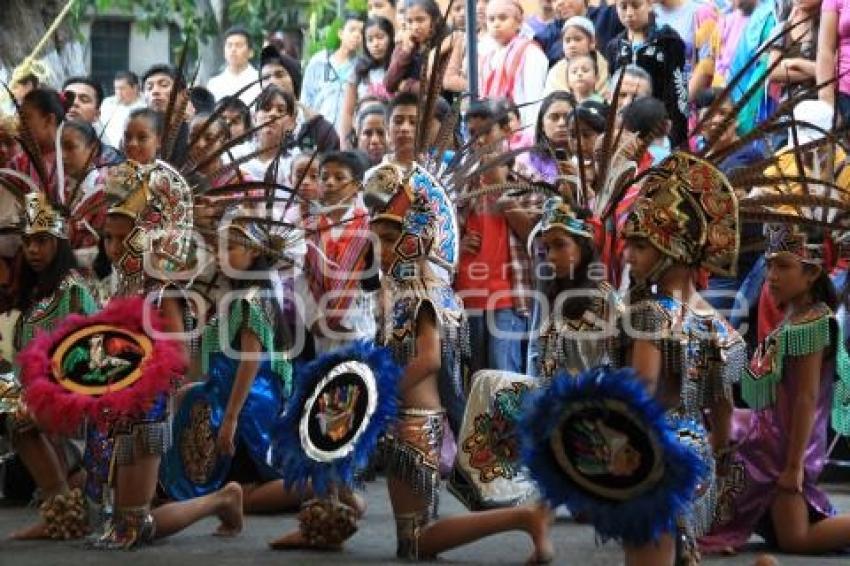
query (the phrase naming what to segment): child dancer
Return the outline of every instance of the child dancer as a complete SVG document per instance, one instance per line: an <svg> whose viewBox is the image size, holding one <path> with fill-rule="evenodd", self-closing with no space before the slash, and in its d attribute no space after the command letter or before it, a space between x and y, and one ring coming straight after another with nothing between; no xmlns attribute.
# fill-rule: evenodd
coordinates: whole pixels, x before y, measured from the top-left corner
<svg viewBox="0 0 850 566"><path fill-rule="evenodd" d="M26 194L23 246L24 265L20 274L20 282L16 306L21 312L16 331L16 350L20 350L30 342L38 330L50 330L70 313L90 314L96 310L96 303L84 280L76 270L76 262L68 240L66 220L41 191ZM20 539L41 538L76 538L86 535L89 529L86 502L80 489L71 490L68 484L62 458L56 447L40 429L21 402L21 388L3 390L0 403L13 446L31 474L41 492L42 501L40 508L43 522L12 534L12 538ZM4 182L8 177L0 176Z"/></svg>
<svg viewBox="0 0 850 566"><path fill-rule="evenodd" d="M175 499L182 500L214 492L231 479L243 485L243 506L247 512L266 512L286 509L300 503L300 495L290 496L278 474L268 462L272 430L291 388L292 368L284 353L290 346L281 333L285 331L280 310L273 298L271 281L261 279L274 273L271 240L263 227L254 221L227 219L252 216L249 209L232 209L222 222L227 227L219 241L219 262L223 273L232 275L229 288L240 293L225 312L218 313L203 330L202 351L206 381L193 386L185 395L175 416L175 443L165 457L160 475L166 491Z"/></svg>
<svg viewBox="0 0 850 566"><path fill-rule="evenodd" d="M531 496L534 487L521 467L519 437L516 428L521 406L528 391L540 385L546 386L560 370L576 375L586 369L621 364L617 324L622 306L613 288L605 282L604 266L598 262L597 240L601 228L586 209L576 210L558 197L551 197L544 204L542 218L529 239L530 246L537 235L543 245L551 273L540 281L545 300L542 304L543 322L536 334L539 351L537 372L540 382L529 376L489 371L478 372L473 377L459 442L458 457L450 485L451 491L471 509L518 504Z"/></svg>
<svg viewBox="0 0 850 566"><path fill-rule="evenodd" d="M597 93L604 96L606 93L609 76L607 62L597 49L595 29L593 22L584 16L574 16L565 21L562 31L562 37L564 58L559 61L549 70L544 89L544 95L557 91L569 91L568 78L568 65L573 58L580 56L590 56L595 62L598 71L594 88Z"/></svg>
<svg viewBox="0 0 850 566"><path fill-rule="evenodd" d="M699 541L707 551L731 551L745 544L754 531L759 534L772 546L786 552L800 554L821 554L845 548L850 541L850 515L837 515L826 494L816 486L827 458L827 421L832 410L832 425L839 434L848 435L850 418L846 405L850 371L842 333L833 313L837 303L835 291L823 265L821 245L794 224L768 225L767 282L770 293L784 313L784 320L760 344L742 380L742 396L753 410L735 410L732 444L724 449L727 471L718 500L713 530Z"/></svg>
<svg viewBox="0 0 850 566"><path fill-rule="evenodd" d="M437 511L439 487L439 453L442 437L443 410L438 385L443 349L457 348L459 317L463 316L453 292L431 269L430 264L453 267L458 255L451 243L456 237L453 207L441 186L421 166L415 166L411 176L389 186L391 195L384 194L384 204L374 217L372 229L379 244L378 256L385 279L382 290L380 341L394 351L397 359L405 368L400 385L401 408L397 424L387 433L388 486L397 528L397 556L403 559L428 560L447 550L506 530L525 530L534 544L533 562L547 562L552 559L553 549L548 535L550 519L548 509L533 506L487 511L431 522Z"/></svg>
<svg viewBox="0 0 850 566"><path fill-rule="evenodd" d="M737 202L732 188L724 176L709 163L681 153L674 153L649 174L643 184L643 196L637 200L627 219L624 235L627 240L625 256L633 278L645 285L657 285L657 293L633 301L625 321L624 332L631 342L630 362L655 398L666 409L670 418L683 417L691 421L691 431L680 438L694 448L707 465L707 473L696 493L691 513L679 518L678 533L663 533L658 540L642 545L625 545L626 559L629 564L672 564L677 552L679 561L690 564L699 562L694 539L709 528L714 509L715 486L713 453L720 456L728 444L731 410L731 385L738 380L745 362L746 345L738 334L698 293L695 283L696 267L702 267L716 273L734 272L738 250ZM704 410L708 410L711 433L710 443L702 423Z"/></svg>
<svg viewBox="0 0 850 566"><path fill-rule="evenodd" d="M109 207L104 228L104 241L106 252L117 274L119 296L150 295L165 321L166 333L180 333L184 330L185 306L176 296L180 290L167 280L170 274L185 264L192 221L191 189L186 181L170 166L159 162L149 167L128 163L112 172L108 186ZM151 502L155 493L161 456L168 450L172 438L168 394L152 400L152 407L141 417L126 418L111 428L110 433L113 444L113 461L112 482L115 487L115 506L112 521L95 545L100 548L127 549L174 533L207 516L216 515L222 520L217 534L233 536L242 530L242 490L236 482L228 484L218 491L189 501L170 504L151 510ZM162 280L150 276L151 270Z"/></svg>

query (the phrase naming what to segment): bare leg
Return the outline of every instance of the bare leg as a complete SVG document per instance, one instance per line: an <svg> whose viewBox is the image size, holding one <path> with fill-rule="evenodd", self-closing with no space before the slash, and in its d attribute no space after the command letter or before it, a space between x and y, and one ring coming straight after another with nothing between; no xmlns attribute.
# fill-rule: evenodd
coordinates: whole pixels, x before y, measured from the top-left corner
<svg viewBox="0 0 850 566"><path fill-rule="evenodd" d="M158 473L161 457L158 455L143 454L141 450L137 450L135 460L131 465L118 465L116 473L116 507L128 508L149 505L154 498L158 477Z"/></svg>
<svg viewBox="0 0 850 566"><path fill-rule="evenodd" d="M549 530L552 520L552 513L544 506L526 506L517 508L501 509L474 513L443 519L429 525L422 530L418 540L419 555L424 558L436 557L440 553L491 535L512 530L522 530L529 534L536 550L529 560L530 563L546 563L553 559L554 552L549 535ZM426 512L427 503L422 496L414 492L405 482L389 477L388 484L394 515Z"/></svg>
<svg viewBox="0 0 850 566"><path fill-rule="evenodd" d="M776 497L771 508L772 517L780 549L785 552L799 554L818 554L837 550L850 545L850 515L840 515L824 519L816 523L810 523L806 504L802 494L779 492Z"/></svg>
<svg viewBox="0 0 850 566"><path fill-rule="evenodd" d="M626 566L673 566L675 559L675 543L673 537L669 534L661 537L657 543L652 543L639 547L624 547Z"/></svg>
<svg viewBox="0 0 850 566"><path fill-rule="evenodd" d="M36 484L45 498L60 493L67 488L67 484L60 460L53 446L46 437L36 428L14 435L14 447L22 461L32 476ZM11 539L21 540L45 538L47 534L43 522L10 534Z"/></svg>
<svg viewBox="0 0 850 566"><path fill-rule="evenodd" d="M295 490L288 490L284 485L283 480L275 480L268 483L247 485L242 486L244 491L244 499L243 504L245 513L268 513L297 511L305 497L302 493ZM305 495L309 498L309 491Z"/></svg>
<svg viewBox="0 0 850 566"><path fill-rule="evenodd" d="M439 520L427 527L420 536L419 548L423 556L436 556L450 549L479 540L487 536L513 530L521 530L529 534L536 550L527 563L538 564L551 562L554 557L554 549L548 534L552 519L551 512L543 505L529 505L520 507L500 509L471 513Z"/></svg>
<svg viewBox="0 0 850 566"><path fill-rule="evenodd" d="M151 511L156 523L155 538L163 538L176 533L204 518L214 515L219 517L221 524L215 534L219 536L234 536L241 532L243 523L243 496L241 487L235 482L231 482L218 491L207 495L184 501L166 504Z"/></svg>

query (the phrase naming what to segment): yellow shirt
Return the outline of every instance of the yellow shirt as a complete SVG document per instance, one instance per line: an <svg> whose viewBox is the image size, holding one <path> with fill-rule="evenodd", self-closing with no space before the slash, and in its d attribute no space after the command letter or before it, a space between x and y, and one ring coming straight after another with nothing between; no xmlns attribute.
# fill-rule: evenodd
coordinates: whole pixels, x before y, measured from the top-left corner
<svg viewBox="0 0 850 566"><path fill-rule="evenodd" d="M777 164L767 167L764 172L765 176L778 179L776 184L756 187L750 193L750 197L784 194L802 195L806 193L802 183L783 180L782 177L792 177L798 175L797 162L791 149L785 149L777 157ZM829 188L821 185L811 184L808 188L808 193L817 196L829 195L834 198L850 203L850 167L845 166L845 152L837 147L835 151L834 168L835 184L842 188L846 188L848 192L837 193L833 190L829 193ZM809 218L815 212L814 216L820 216L819 212L814 211L809 207L804 208L809 212L804 212L798 207L785 205L775 207L775 212L797 215L802 213ZM815 177L813 172L807 169L805 173L807 177Z"/></svg>

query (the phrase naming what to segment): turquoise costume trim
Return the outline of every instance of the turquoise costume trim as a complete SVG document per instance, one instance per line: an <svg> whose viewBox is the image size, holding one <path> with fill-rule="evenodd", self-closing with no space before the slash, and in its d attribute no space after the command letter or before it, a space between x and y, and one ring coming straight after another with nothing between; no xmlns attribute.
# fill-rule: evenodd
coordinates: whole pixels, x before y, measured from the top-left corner
<svg viewBox="0 0 850 566"><path fill-rule="evenodd" d="M782 324L769 335L759 346L749 367L745 371L742 383L742 397L753 409L760 409L772 405L776 400L777 388L782 379L785 356L803 356L823 350L832 344L832 333L831 328L834 318L832 311L824 304L818 304L802 315ZM844 351L843 343L838 351Z"/></svg>
<svg viewBox="0 0 850 566"><path fill-rule="evenodd" d="M73 313L88 314L95 312L98 306L94 296L82 276L72 269L66 276L52 295L39 300L18 319L19 327L15 337L16 349L20 350L27 345L34 336L37 330L50 330L68 315Z"/></svg>

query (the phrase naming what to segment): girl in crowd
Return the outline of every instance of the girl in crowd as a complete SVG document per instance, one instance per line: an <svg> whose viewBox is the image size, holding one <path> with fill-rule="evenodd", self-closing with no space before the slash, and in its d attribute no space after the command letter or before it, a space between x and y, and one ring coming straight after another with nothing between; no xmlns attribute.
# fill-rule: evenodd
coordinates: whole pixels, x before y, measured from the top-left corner
<svg viewBox="0 0 850 566"><path fill-rule="evenodd" d="M61 157L66 178L65 197L68 208L75 211L71 216L69 223L69 241L81 268L87 271L91 269L98 252L99 233L102 228L104 220L103 193L107 171L106 167L96 167L103 146L92 125L86 122L71 120L63 125L61 139Z"/></svg>
<svg viewBox="0 0 850 566"><path fill-rule="evenodd" d="M356 148L367 156L370 166L379 165L389 150L387 131L386 105L378 101L365 103L357 114L356 121Z"/></svg>
<svg viewBox="0 0 850 566"><path fill-rule="evenodd" d="M564 163L568 161L570 133L568 126L569 120L575 106L575 100L569 92L563 91L557 91L550 94L543 100L535 129L535 149L518 156L516 162L516 170L521 176L537 181L542 181L555 185L559 182L560 170Z"/></svg>
<svg viewBox="0 0 850 566"><path fill-rule="evenodd" d="M27 345L38 331L49 331L71 313L91 314L96 310L97 306L92 294L76 269L77 263L68 240L65 218L52 206L43 193L35 191L26 195L26 216L23 241L24 264L19 274L18 294L15 307L22 312L16 331L16 350L20 350ZM12 390L13 397L2 399L0 405L11 410L4 415L13 446L32 476L41 493L42 502L40 506L42 520L39 524L14 533L11 538L21 539L42 538L78 538L88 533L89 529L86 505L82 491L77 488L71 490L67 482L63 456L57 445L50 441L20 403L20 390L16 397Z"/></svg>
<svg viewBox="0 0 850 566"><path fill-rule="evenodd" d="M544 90L544 94L549 94L557 90L570 91L568 65L573 58L580 56L589 56L595 61L597 71L594 84L594 91L601 96L605 96L609 76L607 60L597 51L594 26L591 20L583 16L573 16L564 23L562 34L563 42L564 58L553 66L548 73Z"/></svg>
<svg viewBox="0 0 850 566"><path fill-rule="evenodd" d="M384 80L385 87L390 94L405 92L419 93L422 65L433 64L427 60L429 46L436 40L441 40L446 34L446 25L439 6L434 0L406 0L406 30L396 35L401 38L393 52ZM443 47L448 49L450 43L446 42Z"/></svg>
<svg viewBox="0 0 850 566"><path fill-rule="evenodd" d="M493 102L493 110L499 126L504 136L506 144L508 150L512 150L534 146L534 133L528 128L522 128L520 112L516 104L509 99L503 98Z"/></svg>
<svg viewBox="0 0 850 566"><path fill-rule="evenodd" d="M122 143L122 149L128 159L142 165L151 164L155 161L160 152L160 145L163 122L162 114L148 108L140 108L131 112L128 118Z"/></svg>
<svg viewBox="0 0 850 566"><path fill-rule="evenodd" d="M623 233L626 240L625 258L638 285L632 292L629 311L624 317L623 339L628 341L629 364L637 371L648 390L667 411L669 421L679 430L679 438L705 462L707 469L694 496L691 511L678 519L678 532L662 533L657 540L644 544L624 547L628 564L672 565L676 554L679 560L690 565L699 561L694 539L709 528L713 514L715 489L714 460L728 451L732 406L731 385L739 379L746 361L746 344L724 319L700 296L695 283L699 267L720 274L734 273L738 250L737 202L732 188L722 173L708 163L682 153L675 153L645 177L642 194L629 213ZM711 431L710 443L703 423L706 410ZM648 292L653 284L658 291Z"/></svg>
<svg viewBox="0 0 850 566"><path fill-rule="evenodd" d="M353 129L353 120L360 102L367 97L374 97L385 100L390 97L384 85L384 79L395 44L393 27L389 20L381 17L367 19L363 32L364 53L357 61L354 72L345 88L341 129L341 137L344 149L348 149L348 140Z"/></svg>
<svg viewBox="0 0 850 566"><path fill-rule="evenodd" d="M595 150L598 140L604 133L606 129L608 108L605 104L593 101L585 101L575 107L569 118L567 127L568 135L569 161L560 165L562 173L574 179L561 184L562 191L572 191L570 201L579 202L586 206L589 200L593 198L593 191L595 171Z"/></svg>
<svg viewBox="0 0 850 566"><path fill-rule="evenodd" d="M762 535L769 544L785 552L804 554L821 554L845 548L850 542L850 515L837 515L826 494L816 486L827 458L827 423L832 410L832 425L838 434L847 435L850 430L850 417L845 398L850 377L850 368L841 333L834 314L837 303L836 294L822 261L822 244L792 224L768 225L767 282L771 295L785 314L784 320L760 344L743 378L741 394L752 410L736 410L734 416L733 447L725 451L726 478L719 496L714 526L710 534L699 541L708 550L732 551L745 544L754 532Z"/></svg>
<svg viewBox="0 0 850 566"><path fill-rule="evenodd" d="M27 130L30 141L23 142L27 151L21 151L10 160L9 167L31 178L37 185L45 188L51 196L55 196L57 179L55 174L57 162L58 128L65 118L66 106L71 102L65 100L54 90L47 88L36 88L25 96L19 108L21 127ZM34 147L27 147L31 142Z"/></svg>

